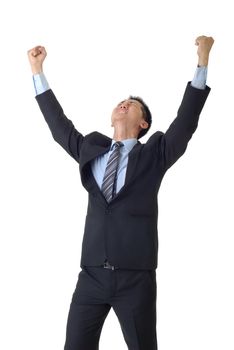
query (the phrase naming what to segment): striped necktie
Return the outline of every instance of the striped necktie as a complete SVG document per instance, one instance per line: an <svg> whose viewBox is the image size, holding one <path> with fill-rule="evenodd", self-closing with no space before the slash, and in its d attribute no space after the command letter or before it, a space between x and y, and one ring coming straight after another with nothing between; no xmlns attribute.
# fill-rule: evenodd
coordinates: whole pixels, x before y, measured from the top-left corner
<svg viewBox="0 0 234 350"><path fill-rule="evenodd" d="M117 172L119 161L120 151L120 147L123 146L123 143L119 141L114 144L114 150L111 154L108 161L103 179L101 190L108 203L111 201L115 194L116 180Z"/></svg>

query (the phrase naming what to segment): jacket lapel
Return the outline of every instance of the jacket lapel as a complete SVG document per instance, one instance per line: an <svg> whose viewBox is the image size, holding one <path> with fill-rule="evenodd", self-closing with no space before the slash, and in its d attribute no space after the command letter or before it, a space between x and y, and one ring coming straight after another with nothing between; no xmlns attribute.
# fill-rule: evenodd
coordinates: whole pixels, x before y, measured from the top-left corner
<svg viewBox="0 0 234 350"><path fill-rule="evenodd" d="M80 162L80 171L82 172L87 163L88 163L95 158L109 151L109 150L111 146L112 139L104 135L97 132L95 132L90 135L87 139L82 146L81 150L80 159L79 164Z"/></svg>
<svg viewBox="0 0 234 350"><path fill-rule="evenodd" d="M98 132L95 132L85 137L86 139L83 144L80 153L80 161L79 161L81 180L83 185L89 193L96 194L102 194L96 181L93 175L91 167L91 161L97 157L104 154L110 150L112 139ZM106 199L102 196L104 201Z"/></svg>

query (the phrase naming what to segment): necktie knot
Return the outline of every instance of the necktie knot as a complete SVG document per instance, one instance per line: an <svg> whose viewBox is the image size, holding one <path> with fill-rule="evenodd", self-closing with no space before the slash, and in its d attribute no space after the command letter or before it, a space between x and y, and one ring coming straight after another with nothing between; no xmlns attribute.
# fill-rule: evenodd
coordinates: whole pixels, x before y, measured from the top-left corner
<svg viewBox="0 0 234 350"><path fill-rule="evenodd" d="M119 148L124 145L123 144L121 141L118 141L114 143L114 149Z"/></svg>

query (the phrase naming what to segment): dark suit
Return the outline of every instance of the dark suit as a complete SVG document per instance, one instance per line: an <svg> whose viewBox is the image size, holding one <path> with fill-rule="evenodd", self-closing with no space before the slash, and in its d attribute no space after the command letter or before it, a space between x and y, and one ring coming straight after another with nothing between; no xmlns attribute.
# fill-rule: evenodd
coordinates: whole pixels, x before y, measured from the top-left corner
<svg viewBox="0 0 234 350"><path fill-rule="evenodd" d="M157 196L162 179L165 173L185 151L188 143L197 127L200 113L210 91L207 85L204 91L193 87L188 82L181 105L178 110L177 116L165 133L158 131L153 134L144 145L139 140L129 154L125 183L114 199L108 204L98 186L92 173L90 163L92 159L109 151L112 139L95 131L85 136L76 130L71 120L66 117L51 89L37 96L36 99L54 138L79 164L82 184L88 192L89 198L82 247L82 253L80 267L86 271L97 271L97 268L92 270L90 266L101 266L106 258L112 266L113 265L119 268L118 273L122 270L136 270L136 273L143 273L147 270L155 271L157 267L158 244L157 221L158 217ZM96 348L90 345L89 350ZM72 346L68 349L79 349ZM137 350L136 346L131 349Z"/></svg>

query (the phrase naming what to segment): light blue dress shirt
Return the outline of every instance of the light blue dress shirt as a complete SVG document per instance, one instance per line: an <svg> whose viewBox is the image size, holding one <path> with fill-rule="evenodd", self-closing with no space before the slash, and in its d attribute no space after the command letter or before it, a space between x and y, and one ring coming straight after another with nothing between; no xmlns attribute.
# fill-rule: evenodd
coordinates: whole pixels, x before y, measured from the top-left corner
<svg viewBox="0 0 234 350"><path fill-rule="evenodd" d="M121 142L125 145L120 148L120 153L119 164L117 173L116 192L117 194L124 184L125 180L128 161L128 155L129 153L137 142L137 138L132 138L130 139L121 140ZM109 157L113 151L113 146L115 142L112 138L112 142L111 146L110 151L98 157L91 162L92 171L96 181L100 189L101 189L102 184L105 171L106 167Z"/></svg>
<svg viewBox="0 0 234 350"><path fill-rule="evenodd" d="M124 184L125 180L128 161L128 155L129 153L137 142L137 138L133 138L120 141L125 145L120 148L120 154L119 165L117 173L116 192L117 194ZM113 145L116 141L112 139L110 150L106 153L94 159L91 163L91 168L95 179L100 189L101 189L103 179L107 163L110 156L113 151ZM207 73L207 66L197 67L191 85L196 88L201 89L205 89L206 85ZM40 94L46 91L50 88L44 73L33 75L33 81L36 95Z"/></svg>

